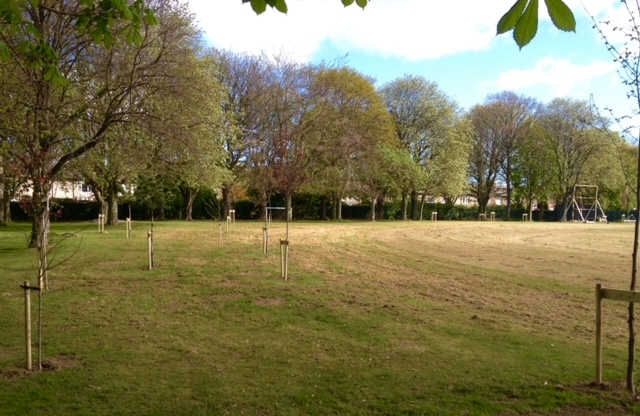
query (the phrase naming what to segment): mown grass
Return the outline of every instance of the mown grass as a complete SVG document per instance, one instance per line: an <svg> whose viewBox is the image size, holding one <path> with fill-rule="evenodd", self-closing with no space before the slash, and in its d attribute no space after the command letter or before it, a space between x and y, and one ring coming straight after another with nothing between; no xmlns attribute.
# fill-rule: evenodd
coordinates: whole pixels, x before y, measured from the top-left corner
<svg viewBox="0 0 640 416"><path fill-rule="evenodd" d="M480 233L478 241L488 240L489 233L571 235L577 228L540 224L487 225L412 223L294 224L291 237L291 281L280 280L278 246L266 256L262 254L260 223L236 223L218 246L218 225L210 222L155 223L156 269L146 271L146 224L136 223L132 238L126 240L123 226L111 227L101 236L91 225L54 223L52 229L53 242L59 242L55 260L70 259L51 271L51 288L44 296L44 358L55 371L24 373L23 293L18 285L33 278L34 251L24 248L28 224L15 224L0 231L0 415L76 414L80 415L133 414L160 415L251 414L269 415L387 414L471 415L573 413L640 414L637 404L618 387L625 367L624 307L607 305L605 390L588 384L594 379L593 308L592 281L599 277L582 270L571 278L572 264L555 263L558 248L526 243L522 246L523 260L515 268L501 267L519 251L518 244L505 245L506 255L482 244L465 245L462 239L438 252L439 240L422 240L440 233ZM590 239L601 242L590 252L571 251L566 257L586 262L607 250L611 237L629 239L628 228L605 225L590 232ZM627 255L607 265L624 286ZM556 272L540 277L533 271L552 263ZM276 242L283 224L274 224L271 241Z"/></svg>

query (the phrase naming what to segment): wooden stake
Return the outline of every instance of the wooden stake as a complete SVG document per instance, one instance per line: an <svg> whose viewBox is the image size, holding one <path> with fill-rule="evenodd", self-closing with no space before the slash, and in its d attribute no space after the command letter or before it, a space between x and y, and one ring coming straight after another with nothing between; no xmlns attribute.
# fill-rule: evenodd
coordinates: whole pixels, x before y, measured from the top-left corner
<svg viewBox="0 0 640 416"><path fill-rule="evenodd" d="M281 276L285 281L288 280L288 260L289 248L289 244L288 240L280 240L281 267Z"/></svg>
<svg viewBox="0 0 640 416"><path fill-rule="evenodd" d="M153 262L152 253L153 252L152 245L152 233L150 230L148 233L148 269L151 270L152 270L153 266Z"/></svg>
<svg viewBox="0 0 640 416"><path fill-rule="evenodd" d="M598 385L602 384L602 284L596 284L596 382Z"/></svg>
<svg viewBox="0 0 640 416"><path fill-rule="evenodd" d="M26 351L26 369L30 371L33 369L32 360L32 355L31 322L31 312L30 289L31 289L28 281L24 281L24 286L22 286L25 291L25 335L26 343L25 341Z"/></svg>
<svg viewBox="0 0 640 416"><path fill-rule="evenodd" d="M219 223L218 230L218 244L221 245L222 245L222 227L221 223Z"/></svg>
<svg viewBox="0 0 640 416"><path fill-rule="evenodd" d="M268 254L268 229L267 227L263 227L263 254Z"/></svg>

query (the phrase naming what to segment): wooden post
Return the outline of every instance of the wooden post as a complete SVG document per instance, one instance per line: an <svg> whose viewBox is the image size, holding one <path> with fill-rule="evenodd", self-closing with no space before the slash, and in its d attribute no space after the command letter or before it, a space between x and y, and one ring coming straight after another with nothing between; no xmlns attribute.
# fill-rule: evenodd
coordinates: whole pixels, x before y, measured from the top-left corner
<svg viewBox="0 0 640 416"><path fill-rule="evenodd" d="M495 212L492 211L490 214L490 219L491 221L495 221L496 215L495 216Z"/></svg>
<svg viewBox="0 0 640 416"><path fill-rule="evenodd" d="M281 276L284 280L288 280L288 262L289 244L288 240L280 240L281 267Z"/></svg>
<svg viewBox="0 0 640 416"><path fill-rule="evenodd" d="M102 214L98 214L98 218L97 222L98 226L98 232L101 233L102 233L101 221L102 219Z"/></svg>
<svg viewBox="0 0 640 416"><path fill-rule="evenodd" d="M437 213L438 215L437 211L435 211L431 213L431 221L437 221Z"/></svg>
<svg viewBox="0 0 640 416"><path fill-rule="evenodd" d="M148 233L148 269L151 270L153 269L153 258L152 251L153 253L152 244L152 233L150 230Z"/></svg>
<svg viewBox="0 0 640 416"><path fill-rule="evenodd" d="M626 216L627 215L623 214L621 216L621 222L623 222L624 224L625 220Z"/></svg>
<svg viewBox="0 0 640 416"><path fill-rule="evenodd" d="M231 218L231 222L235 223L236 222L235 219L235 210L229 210L229 213Z"/></svg>
<svg viewBox="0 0 640 416"><path fill-rule="evenodd" d="M528 220L528 214L524 213L522 217L522 221L525 222L529 221Z"/></svg>
<svg viewBox="0 0 640 416"><path fill-rule="evenodd" d="M484 213L480 213L478 217L478 220L481 221L485 220L485 215Z"/></svg>
<svg viewBox="0 0 640 416"><path fill-rule="evenodd" d="M126 238L130 238L131 232L131 220L130 218L126 218Z"/></svg>
<svg viewBox="0 0 640 416"><path fill-rule="evenodd" d="M227 235L229 233L230 225L230 216L227 216L226 221L226 231Z"/></svg>
<svg viewBox="0 0 640 416"><path fill-rule="evenodd" d="M263 254L268 254L268 229L267 227L263 227Z"/></svg>
<svg viewBox="0 0 640 416"><path fill-rule="evenodd" d="M221 245L222 245L222 227L221 223L219 223L218 230L218 244Z"/></svg>
<svg viewBox="0 0 640 416"><path fill-rule="evenodd" d="M602 316L602 284L596 284L596 382L598 385L602 384Z"/></svg>
<svg viewBox="0 0 640 416"><path fill-rule="evenodd" d="M32 360L31 319L30 285L28 281L24 281L23 287L25 292L25 335L26 343L25 341L26 351L26 369L30 371L33 369Z"/></svg>

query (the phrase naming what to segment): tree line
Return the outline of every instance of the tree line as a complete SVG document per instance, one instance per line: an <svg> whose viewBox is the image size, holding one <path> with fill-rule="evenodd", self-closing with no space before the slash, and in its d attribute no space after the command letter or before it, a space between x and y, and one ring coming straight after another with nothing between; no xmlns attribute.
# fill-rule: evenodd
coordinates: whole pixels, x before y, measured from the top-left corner
<svg viewBox="0 0 640 416"><path fill-rule="evenodd" d="M144 3L153 19L138 20L139 30L132 32L127 19L111 21L107 39L96 43L96 32L77 30L78 3L43 0L37 3L26 2L19 10L28 24L1 28L0 104L0 223L9 221L9 202L26 186L33 190L28 205L34 224L32 243L39 246L38 231L48 227L49 193L53 181L76 180L88 183L97 200L107 207L108 224L118 220L118 200L124 196L143 202L157 218L171 199L180 198L188 220L195 198L204 189L220 191L220 210L212 200L212 215L227 215L235 200L248 198L264 208L275 194L283 196L289 209L292 195L303 192L317 195L331 205L330 218L340 219L342 203L347 197L371 203L371 219L376 220L376 205L400 199L403 219L420 219L427 196L440 197L451 207L459 197L471 195L477 199L479 212L484 213L495 190L505 188L508 219L513 205L531 210L533 201L567 204L575 184L597 184L608 207L635 209L627 178L634 178L636 148L609 130L608 122L589 103L560 97L547 103L506 91L490 95L485 101L465 111L433 82L410 74L377 87L373 79L340 62L308 64L293 61L286 56L246 55L207 47L190 11L177 0L154 0ZM33 46L46 46L58 52L55 74L51 66L34 58Z"/></svg>

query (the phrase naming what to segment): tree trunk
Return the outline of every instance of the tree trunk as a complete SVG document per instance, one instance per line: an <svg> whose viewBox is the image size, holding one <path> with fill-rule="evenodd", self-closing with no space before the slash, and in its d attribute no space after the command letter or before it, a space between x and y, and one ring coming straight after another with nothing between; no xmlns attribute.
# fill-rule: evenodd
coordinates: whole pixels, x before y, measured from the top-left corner
<svg viewBox="0 0 640 416"><path fill-rule="evenodd" d="M511 199L512 194L511 181L511 177L510 170L508 170L506 176L506 210L505 221L510 221L511 219Z"/></svg>
<svg viewBox="0 0 640 416"><path fill-rule="evenodd" d="M7 198L6 197L4 177L2 167L0 167L0 225L7 225L6 215L5 202Z"/></svg>
<svg viewBox="0 0 640 416"><path fill-rule="evenodd" d="M322 221L327 220L327 196L325 195L324 194L321 198L321 213L320 215Z"/></svg>
<svg viewBox="0 0 640 416"><path fill-rule="evenodd" d="M419 210L418 195L417 191L413 190L415 191L411 191L411 220L415 220L414 221L418 220L419 216Z"/></svg>
<svg viewBox="0 0 640 416"><path fill-rule="evenodd" d="M401 208L402 214L402 220L405 221L408 219L407 214L408 205L408 201L406 192L403 191L402 194Z"/></svg>
<svg viewBox="0 0 640 416"><path fill-rule="evenodd" d="M292 220L292 196L293 195L289 194L285 196L285 202L286 218L287 222Z"/></svg>
<svg viewBox="0 0 640 416"><path fill-rule="evenodd" d="M106 197L107 207L107 219L106 224L111 225L117 225L118 221L118 205L117 196L118 190L116 185L114 185L109 187Z"/></svg>
<svg viewBox="0 0 640 416"><path fill-rule="evenodd" d="M628 312L628 327L629 331L628 352L627 375L626 379L627 388L635 397L634 367L635 363L635 312L635 303L629 303ZM635 292L638 270L638 262L639 254L638 250L640 235L640 215L635 220L632 262L632 266L630 290ZM638 170L636 181L636 206L640 208L640 170ZM637 167L640 168L640 152L637 157Z"/></svg>
<svg viewBox="0 0 640 416"><path fill-rule="evenodd" d="M382 195L377 198L377 213L376 217L382 220L384 219L384 201L385 197Z"/></svg>
<svg viewBox="0 0 640 416"><path fill-rule="evenodd" d="M337 199L337 219L338 221L342 221L343 217L342 216L342 200L341 196L338 196Z"/></svg>
<svg viewBox="0 0 640 416"><path fill-rule="evenodd" d="M192 212L195 199L197 196L199 192L199 188L191 188L191 187L187 189L186 207L185 212L185 220L187 221L191 221L193 220L192 216Z"/></svg>
<svg viewBox="0 0 640 416"><path fill-rule="evenodd" d="M479 214L486 214L486 211L488 203L488 198L487 198L483 195L478 197L478 202Z"/></svg>
<svg viewBox="0 0 640 416"><path fill-rule="evenodd" d="M339 201L337 195L338 194L334 192L335 193L332 193L331 215L331 219L335 222L338 218L338 207Z"/></svg>
<svg viewBox="0 0 640 416"><path fill-rule="evenodd" d="M423 219L423 213L426 197L426 192L423 192L423 193L420 199L420 205L419 220L422 221Z"/></svg>
<svg viewBox="0 0 640 416"><path fill-rule="evenodd" d="M230 215L230 212L232 204L232 185L230 184L225 184L222 190L223 213L223 218L225 218Z"/></svg>
<svg viewBox="0 0 640 416"><path fill-rule="evenodd" d="M376 220L376 208L377 196L375 196L371 198L371 203L370 220L373 222L377 221Z"/></svg>

